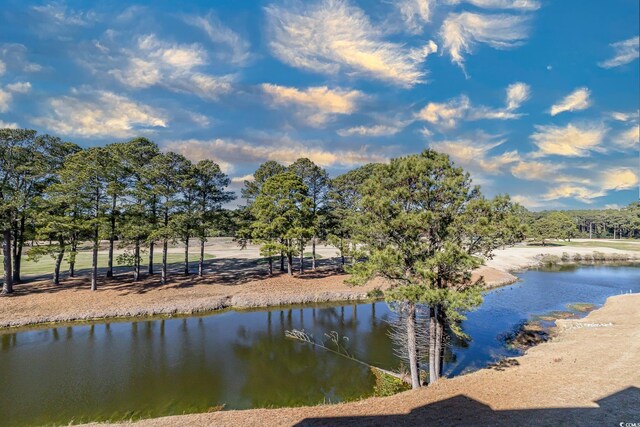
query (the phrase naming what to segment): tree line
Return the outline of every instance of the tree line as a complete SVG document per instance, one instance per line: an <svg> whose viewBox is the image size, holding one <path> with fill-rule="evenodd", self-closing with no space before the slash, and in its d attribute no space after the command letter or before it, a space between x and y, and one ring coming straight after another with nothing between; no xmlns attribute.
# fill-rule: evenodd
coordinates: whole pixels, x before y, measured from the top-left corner
<svg viewBox="0 0 640 427"><path fill-rule="evenodd" d="M530 236L541 240L556 239L569 240L573 238L610 238L614 239L631 238L640 238L640 202L633 202L627 206L620 209L567 210L563 211L548 211L528 213L528 224L531 231Z"/></svg>
<svg viewBox="0 0 640 427"><path fill-rule="evenodd" d="M194 163L174 152L162 153L156 144L145 138L137 138L100 147L83 148L49 135L38 135L34 130L16 129L0 129L0 226L3 236L4 276L2 294L13 293L12 284L21 282L21 263L26 242L30 239L39 243L29 249L29 257L52 256L55 260L52 281L57 285L60 281L60 267L65 256L69 264L69 276L74 277L79 244L89 241L92 247L91 290L97 289L99 244L103 240L108 240L108 264L105 277L112 277L114 269L114 249L116 244L127 249L122 257L134 269L134 280L139 280L142 267L141 252L145 246L149 252L148 274L154 274L154 246L162 244L161 282L168 281L167 258L169 241L181 241L185 247L184 270L189 273L189 245L192 238L200 242L199 276L203 274L204 248L207 237L212 235L222 220L224 203L233 200L234 194L226 190L230 180L213 161L205 160Z"/></svg>

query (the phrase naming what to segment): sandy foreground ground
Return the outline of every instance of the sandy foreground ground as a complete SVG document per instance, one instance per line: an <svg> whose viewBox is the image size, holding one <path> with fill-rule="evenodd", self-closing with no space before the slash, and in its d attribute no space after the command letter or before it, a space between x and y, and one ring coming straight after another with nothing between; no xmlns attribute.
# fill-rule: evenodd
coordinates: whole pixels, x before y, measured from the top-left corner
<svg viewBox="0 0 640 427"><path fill-rule="evenodd" d="M383 398L373 398L349 403L311 407L226 411L142 420L132 424L140 427L197 426L355 425L438 425L483 426L569 425L599 426L638 425L640 421L640 310L640 294L609 297L604 307L589 314L585 319L558 320L558 335L552 340L531 349L524 356L514 359L513 365L500 370L485 369L451 379L444 379L432 386Z"/></svg>
<svg viewBox="0 0 640 427"><path fill-rule="evenodd" d="M84 321L107 318L124 318L157 315L193 314L228 308L248 308L345 300L360 300L366 298L368 293L376 288L384 289L386 285L382 280L375 280L365 286L351 286L345 283L346 275L339 272L335 248L318 245L318 252L322 257L318 271L307 270L304 274L291 277L280 273L268 278L266 266L255 263L260 254L256 246L242 250L229 239L215 239L206 249L216 257L206 263L207 274L201 278L194 275L186 276L179 273L181 267L175 265L168 284L160 284L158 274L134 283L128 271L118 273L113 279L100 279L98 292L90 291L87 276L64 280L60 286L52 286L48 280L43 280L16 285L14 296L0 298L0 328L17 327L58 322ZM487 289L515 282L518 278L508 272L538 265L540 254L591 254L596 250L605 253L625 254L640 259L640 252L601 248L551 247L514 247L495 251L495 256L473 274L475 278L483 278Z"/></svg>

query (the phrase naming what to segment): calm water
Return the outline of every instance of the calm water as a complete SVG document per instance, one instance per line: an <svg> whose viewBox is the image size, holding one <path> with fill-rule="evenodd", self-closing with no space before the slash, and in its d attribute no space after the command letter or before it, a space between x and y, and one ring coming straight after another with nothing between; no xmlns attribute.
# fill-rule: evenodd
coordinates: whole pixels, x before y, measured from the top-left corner
<svg viewBox="0 0 640 427"><path fill-rule="evenodd" d="M24 425L153 416L206 410L224 403L226 408L312 404L352 399L372 394L373 377L366 367L311 346L284 338L284 330L304 329L320 340L326 332L335 331L349 339L346 345L360 359L384 368L397 368L399 361L393 354L388 334L388 321L394 317L384 302L371 304L321 306L249 312L227 312L208 316L179 319L105 323L0 334L0 425ZM444 372L450 376L485 366L496 359L518 353L505 348L500 336L531 316L555 310L565 310L567 304L581 302L602 304L607 297L629 291L640 292L640 267L584 266L565 268L561 271L529 271L521 274L522 282L489 292L480 308L470 314L462 327L471 338L468 342L453 341Z"/></svg>

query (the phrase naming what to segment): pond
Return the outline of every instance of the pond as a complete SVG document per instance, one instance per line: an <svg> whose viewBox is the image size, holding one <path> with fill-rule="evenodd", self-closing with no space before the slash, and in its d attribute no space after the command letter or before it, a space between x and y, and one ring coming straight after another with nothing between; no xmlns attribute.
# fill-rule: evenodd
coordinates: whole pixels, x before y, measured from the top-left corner
<svg viewBox="0 0 640 427"><path fill-rule="evenodd" d="M398 369L399 361L394 354L388 332L394 315L384 302L363 304L338 304L280 308L258 311L230 311L204 316L124 322L117 321L0 333L0 425L66 424L70 422L140 418L221 409L289 406L343 401L371 395L375 379L367 367L313 346L285 338L285 330L303 329L320 341L326 333L336 332L350 352L368 363L387 369ZM481 307L469 315L462 328L470 337L469 341L453 340L446 359L444 374L453 376L483 367L501 358L519 354L518 350L507 348L502 337L519 324L535 315L566 309L570 303L602 304L608 296L629 292L640 292L640 269L636 266L609 266L563 267L557 271L533 270L520 274L521 282L488 292Z"/></svg>

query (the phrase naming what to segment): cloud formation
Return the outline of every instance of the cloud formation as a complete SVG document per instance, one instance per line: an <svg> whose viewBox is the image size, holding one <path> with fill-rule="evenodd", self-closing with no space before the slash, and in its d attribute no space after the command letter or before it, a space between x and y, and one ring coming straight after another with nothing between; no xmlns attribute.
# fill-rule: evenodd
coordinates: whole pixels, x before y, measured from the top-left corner
<svg viewBox="0 0 640 427"><path fill-rule="evenodd" d="M456 127L457 123L466 115L471 106L469 98L465 95L461 95L446 102L442 103L431 102L418 112L417 118L442 128L449 129Z"/></svg>
<svg viewBox="0 0 640 427"><path fill-rule="evenodd" d="M500 14L480 14L467 12L449 14L442 25L440 33L443 43L443 49L449 51L452 62L464 69L464 54L471 54L475 44L480 43L485 44L495 49L507 49L520 45L528 37L529 27L528 16Z"/></svg>
<svg viewBox="0 0 640 427"><path fill-rule="evenodd" d="M493 108L485 106L473 106L469 99L466 95L461 95L446 102L442 103L431 102L417 113L417 119L422 120L444 129L451 129L457 126L458 122L462 120L475 120L490 119L505 120L518 118L522 115L516 111L524 102L530 98L531 90L529 85L521 82L517 82L510 85L506 88L506 93L505 106L502 108Z"/></svg>
<svg viewBox="0 0 640 427"><path fill-rule="evenodd" d="M428 145L435 150L449 155L457 165L462 166L473 172L487 173L493 175L501 174L508 170L506 167L520 160L520 157L517 151L512 151L504 152L499 154L491 155L490 151L503 144L505 140L498 137L480 133L472 138L464 138L453 140L448 140L432 142Z"/></svg>
<svg viewBox="0 0 640 427"><path fill-rule="evenodd" d="M635 124L626 130L621 132L615 139L614 142L619 146L623 148L633 148L640 144L640 124Z"/></svg>
<svg viewBox="0 0 640 427"><path fill-rule="evenodd" d="M225 166L227 172L233 170L232 165L261 162L272 160L286 164L290 164L300 157L307 157L315 163L323 167L345 166L350 167L372 162L384 162L388 160L386 156L376 153L367 146L362 146L357 150L337 150L331 151L321 148L316 144L305 143L285 137L274 141L263 141L259 144L253 143L240 139L225 139L201 140L193 139L167 142L163 145L165 149L178 152L193 160L211 159Z"/></svg>
<svg viewBox="0 0 640 427"><path fill-rule="evenodd" d="M386 125L378 124L380 125L364 126L357 126L345 129L338 130L337 133L341 136L363 136L372 137L389 136L394 135L401 131L404 127L390 125Z"/></svg>
<svg viewBox="0 0 640 427"><path fill-rule="evenodd" d="M234 80L232 75L217 76L201 71L210 64L209 56L207 50L198 43L186 44L172 43L160 39L154 34L148 34L135 38L135 42L130 44L131 48L120 48L114 34L110 33L105 46L97 41L88 58L81 59L82 63L96 73L105 73L129 88L140 89L159 86L174 92L187 93L209 100L217 100L220 96L229 92Z"/></svg>
<svg viewBox="0 0 640 427"><path fill-rule="evenodd" d="M437 50L436 44L431 41L420 48L410 49L401 44L385 40L383 32L370 21L368 16L359 8L351 5L343 0L324 0L310 4L298 2L289 7L271 5L266 7L268 26L269 46L273 54L283 62L294 67L330 75L341 73L352 75L362 75L404 87L410 87L423 81L425 74L422 64L427 56Z"/></svg>
<svg viewBox="0 0 640 427"><path fill-rule="evenodd" d="M560 113L565 112L577 111L587 109L591 104L590 95L590 91L587 87L582 87L577 89L552 106L549 113L554 116Z"/></svg>
<svg viewBox="0 0 640 427"><path fill-rule="evenodd" d="M216 15L211 12L205 16L196 15L185 17L185 22L201 30L206 33L212 43L224 47L226 51L219 54L221 59L235 65L246 65L251 59L250 42L228 27L224 25Z"/></svg>
<svg viewBox="0 0 640 427"><path fill-rule="evenodd" d="M326 86L314 87L310 87L306 89L298 89L294 87L288 87L271 84L262 84L261 87L265 94L269 96L274 106L289 105L293 105L297 106L298 116L307 123L313 126L320 126L324 124L335 115L340 114L350 114L356 111L358 102L366 96L361 92L356 90L330 89Z"/></svg>
<svg viewBox="0 0 640 427"><path fill-rule="evenodd" d="M4 88L0 87L0 112L7 112L13 100L13 94L23 94L28 93L31 89L31 84L28 82L17 82L15 83L6 85Z"/></svg>
<svg viewBox="0 0 640 427"><path fill-rule="evenodd" d="M164 113L150 106L132 100L121 95L106 91L81 90L73 89L72 95L52 98L46 102L47 110L46 115L33 119L33 122L51 132L67 136L92 137L112 137L121 138L133 136L139 133L154 129L167 127L167 119Z"/></svg>
<svg viewBox="0 0 640 427"><path fill-rule="evenodd" d="M612 68L627 64L640 57L640 37L637 36L617 42L610 45L614 50L614 55L613 57L598 64L601 68Z"/></svg>
<svg viewBox="0 0 640 427"><path fill-rule="evenodd" d="M584 157L589 155L593 151L604 151L600 146L607 131L605 127L601 125L575 125L571 123L564 127L550 125L544 126L535 126L536 132L530 137L538 148L537 152L531 153L535 157L539 157L552 155L572 157Z"/></svg>
<svg viewBox="0 0 640 427"><path fill-rule="evenodd" d="M399 12L409 31L415 34L422 33L424 25L430 22L433 9L435 5L435 0L402 0L395 3L395 5Z"/></svg>
<svg viewBox="0 0 640 427"><path fill-rule="evenodd" d="M447 3L452 4L468 3L480 8L491 9L507 9L523 11L532 11L540 8L540 4L538 0L447 0Z"/></svg>

